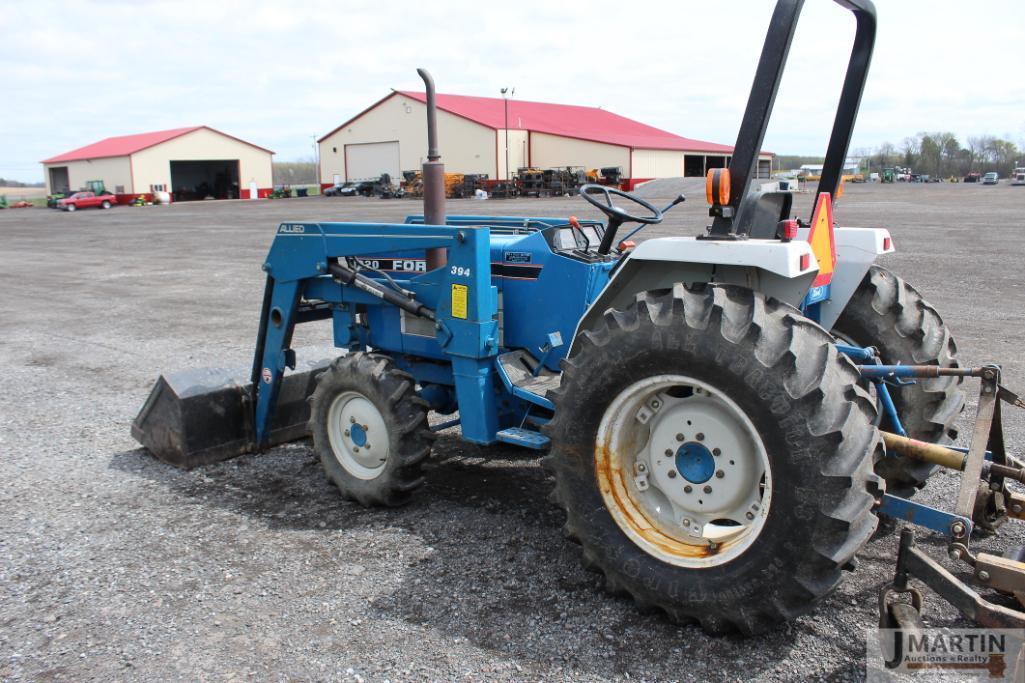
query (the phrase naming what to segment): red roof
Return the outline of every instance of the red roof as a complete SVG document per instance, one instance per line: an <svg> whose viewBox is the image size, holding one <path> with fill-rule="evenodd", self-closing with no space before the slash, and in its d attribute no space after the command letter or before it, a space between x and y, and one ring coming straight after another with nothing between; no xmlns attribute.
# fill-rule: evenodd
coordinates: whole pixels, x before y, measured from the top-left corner
<svg viewBox="0 0 1025 683"><path fill-rule="evenodd" d="M686 138L618 115L600 108L526 101L510 99L508 103L508 124L510 129L543 133L641 149L660 149L715 153L732 153L732 146ZM504 99L444 94L437 94L436 99L438 108L496 130L505 128ZM422 102L426 101L425 93L419 92L397 91L394 93ZM332 134L366 113L366 110L327 135Z"/></svg>
<svg viewBox="0 0 1025 683"><path fill-rule="evenodd" d="M271 151L223 133L207 126L194 126L190 127L130 135L111 137L42 161L41 163L53 163L102 158L127 156L184 135L204 128L239 141L267 152Z"/></svg>

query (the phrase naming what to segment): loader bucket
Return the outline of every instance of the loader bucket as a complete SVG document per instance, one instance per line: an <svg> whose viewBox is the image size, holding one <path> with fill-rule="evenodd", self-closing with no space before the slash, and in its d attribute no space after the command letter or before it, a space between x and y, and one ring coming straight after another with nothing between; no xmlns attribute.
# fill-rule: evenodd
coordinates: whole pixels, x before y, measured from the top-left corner
<svg viewBox="0 0 1025 683"><path fill-rule="evenodd" d="M160 376L131 427L132 436L159 460L187 470L255 451L251 385L247 369L200 368ZM326 360L298 365L296 370L283 376L269 439L269 446L303 438L307 435L306 423L309 418L308 398L315 388L316 378L331 361Z"/></svg>

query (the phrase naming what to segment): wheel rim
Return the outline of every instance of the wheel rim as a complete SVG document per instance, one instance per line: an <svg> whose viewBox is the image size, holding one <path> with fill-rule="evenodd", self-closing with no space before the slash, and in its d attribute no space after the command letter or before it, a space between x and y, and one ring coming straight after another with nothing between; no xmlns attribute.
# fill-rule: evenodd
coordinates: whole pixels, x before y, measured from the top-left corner
<svg viewBox="0 0 1025 683"><path fill-rule="evenodd" d="M327 431L332 452L336 460L347 472L360 479L369 480L378 477L386 466L390 451L387 429L383 416L372 402L358 392L348 391L338 395L330 404L327 417Z"/></svg>
<svg viewBox="0 0 1025 683"><path fill-rule="evenodd" d="M682 567L698 568L724 564L741 555L761 533L770 507L772 488L771 471L765 447L752 422L740 407L726 395L706 383L681 375L658 375L631 384L614 399L603 416L596 438L595 459L599 488L607 508L621 530L645 552L665 562Z"/></svg>

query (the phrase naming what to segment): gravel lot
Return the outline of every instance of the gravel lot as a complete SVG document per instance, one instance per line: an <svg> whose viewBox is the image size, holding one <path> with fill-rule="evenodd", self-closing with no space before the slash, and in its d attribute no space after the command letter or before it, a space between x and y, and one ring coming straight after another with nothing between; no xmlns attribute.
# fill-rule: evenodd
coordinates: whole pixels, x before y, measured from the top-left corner
<svg viewBox="0 0 1025 683"><path fill-rule="evenodd" d="M403 510L367 511L338 498L306 441L187 473L161 464L136 446L128 427L159 371L202 365L247 365L253 344L263 275L258 267L281 220L397 220L420 209L416 201L312 198L277 202L229 202L62 213L41 209L0 211L0 453L0 679L11 680L588 680L746 680L863 679L865 633L876 622L876 591L891 578L896 537L875 539L860 553L861 567L813 614L757 639L710 638L694 627L679 628L603 592L560 532L562 514L546 500L549 487L536 461L514 447L475 448L447 433L438 441L425 489ZM889 227L899 251L884 262L921 289L954 329L964 363L1003 362L1006 384L1025 389L1025 362L1019 344L1025 310L1025 235L1021 222L1025 190L1003 185L850 185L836 215L843 224ZM580 199L450 202L452 212L594 215ZM646 235L696 234L708 221L700 184L689 183L692 198ZM957 479L938 474L922 495L925 501L949 506ZM935 596L926 596L930 624L965 624ZM1022 443L1024 423L1020 414L1006 414L1010 444ZM296 347L329 339L321 326L297 334ZM646 196L668 201L673 182L645 190ZM1025 542L1019 529L1006 529L998 544ZM794 204L806 215L813 197L809 193Z"/></svg>

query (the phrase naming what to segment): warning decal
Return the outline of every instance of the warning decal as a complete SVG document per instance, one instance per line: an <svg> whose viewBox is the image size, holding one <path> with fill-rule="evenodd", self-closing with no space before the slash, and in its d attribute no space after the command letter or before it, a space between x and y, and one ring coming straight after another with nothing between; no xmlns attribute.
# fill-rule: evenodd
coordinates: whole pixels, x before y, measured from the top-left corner
<svg viewBox="0 0 1025 683"><path fill-rule="evenodd" d="M462 319L467 319L468 315L468 286L459 284L452 284L451 301L452 317Z"/></svg>

